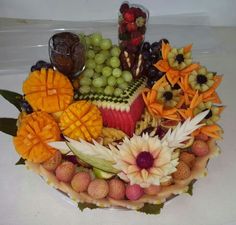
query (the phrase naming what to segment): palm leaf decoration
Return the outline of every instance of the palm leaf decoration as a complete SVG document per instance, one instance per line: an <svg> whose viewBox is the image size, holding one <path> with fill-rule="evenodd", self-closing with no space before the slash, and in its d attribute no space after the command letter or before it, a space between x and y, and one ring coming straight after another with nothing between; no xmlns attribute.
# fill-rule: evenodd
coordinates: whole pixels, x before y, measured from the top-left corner
<svg viewBox="0 0 236 225"><path fill-rule="evenodd" d="M83 140L77 141L66 137L67 141L65 142L53 142L49 143L49 145L55 148L59 149L63 152L65 152L72 151L74 155L75 155L83 161L89 164L94 167L104 171L112 173L116 173L121 172L114 167L116 163L116 157L119 151L115 148L109 147L111 148L106 148L106 147L100 144L93 140L93 144L85 141Z"/></svg>
<svg viewBox="0 0 236 225"><path fill-rule="evenodd" d="M190 134L205 124L199 124L206 116L209 112L209 110L202 112L197 115L192 119L188 118L183 124L179 123L172 132L172 130L170 128L162 140L162 142L167 142L169 147L175 149L173 148L178 148L184 146L184 144L183 142L188 140L191 138Z"/></svg>

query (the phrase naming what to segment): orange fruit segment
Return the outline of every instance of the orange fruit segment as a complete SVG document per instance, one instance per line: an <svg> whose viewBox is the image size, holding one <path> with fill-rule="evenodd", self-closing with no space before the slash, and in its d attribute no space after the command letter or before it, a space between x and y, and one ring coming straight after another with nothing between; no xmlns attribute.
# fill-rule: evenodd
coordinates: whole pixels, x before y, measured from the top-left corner
<svg viewBox="0 0 236 225"><path fill-rule="evenodd" d="M82 101L78 101L70 105L61 115L59 121L59 125L61 130L64 135L76 140L82 139L88 141L92 141L92 139L94 139L98 138L101 133L102 129L102 118L101 113L97 107L93 104L87 101L83 100Z"/></svg>
<svg viewBox="0 0 236 225"><path fill-rule="evenodd" d="M13 140L16 150L20 154L22 158L35 163L41 163L49 159L55 154L56 150L48 145L47 144L48 142L60 140L60 130L58 125L52 116L45 112L34 112L34 113L27 115L23 117L19 128L17 132L17 136Z"/></svg>
<svg viewBox="0 0 236 225"><path fill-rule="evenodd" d="M52 69L47 69L43 68L39 71L37 70L29 74L29 76L23 84L23 93L25 94L25 98L30 104L35 111L40 110L50 113L52 113L64 110L72 102L73 98L73 89L72 85L70 81L66 76L59 72Z"/></svg>

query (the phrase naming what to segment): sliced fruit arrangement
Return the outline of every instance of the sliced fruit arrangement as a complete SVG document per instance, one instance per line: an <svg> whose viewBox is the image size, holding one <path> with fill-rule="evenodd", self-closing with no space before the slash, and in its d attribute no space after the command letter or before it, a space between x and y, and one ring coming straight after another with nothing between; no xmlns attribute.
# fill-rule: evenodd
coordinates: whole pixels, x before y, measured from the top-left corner
<svg viewBox="0 0 236 225"><path fill-rule="evenodd" d="M143 7L124 3L120 6L119 28L119 45L114 45L109 38L104 38L99 32L87 35L68 32L57 33L50 38L49 49L50 63L40 60L31 67L31 71L23 84L23 95L5 90L0 90L0 94L20 111L18 119L1 118L0 130L13 136L14 145L21 158L17 164L24 163L31 169L44 178L48 184L65 193L72 199L77 202L79 209L117 206L149 213L159 213L165 202L179 194L187 192L191 194L193 182L206 175L206 167L209 159L220 153L215 141L222 137L223 132L218 123L223 107L216 91L223 77L192 60L192 45L179 48L172 47L166 38L150 43L144 39L148 17L148 13Z"/></svg>

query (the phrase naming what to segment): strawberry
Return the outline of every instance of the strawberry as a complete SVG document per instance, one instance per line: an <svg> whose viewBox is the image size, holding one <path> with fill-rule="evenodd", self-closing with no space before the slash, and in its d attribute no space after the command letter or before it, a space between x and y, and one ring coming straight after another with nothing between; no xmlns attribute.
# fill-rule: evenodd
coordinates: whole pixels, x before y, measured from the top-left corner
<svg viewBox="0 0 236 225"><path fill-rule="evenodd" d="M174 179L179 180L183 180L188 178L191 174L191 173L190 169L188 165L182 161L181 160L177 166L177 171L172 174L174 175L172 175Z"/></svg>
<svg viewBox="0 0 236 225"><path fill-rule="evenodd" d="M124 20L128 22L128 23L133 22L134 22L135 18L135 16L132 10L130 9L126 11L123 15Z"/></svg>
<svg viewBox="0 0 236 225"><path fill-rule="evenodd" d="M137 25L134 23L128 23L126 27L127 29L127 31L132 32L137 30Z"/></svg>
<svg viewBox="0 0 236 225"><path fill-rule="evenodd" d="M130 44L136 46L140 45L143 40L142 36L138 37L131 39Z"/></svg>

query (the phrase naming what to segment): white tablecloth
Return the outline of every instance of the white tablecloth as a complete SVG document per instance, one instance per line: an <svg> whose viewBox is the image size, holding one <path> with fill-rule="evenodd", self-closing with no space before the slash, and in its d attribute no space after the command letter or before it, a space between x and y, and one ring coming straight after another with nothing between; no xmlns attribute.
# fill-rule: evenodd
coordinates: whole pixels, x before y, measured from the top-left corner
<svg viewBox="0 0 236 225"><path fill-rule="evenodd" d="M209 172L207 177L200 180L194 185L194 193L192 197L184 193L166 204L160 215L150 216L132 211L108 210L101 209L80 211L79 209L68 203L62 195L49 186L39 177L24 167L14 165L19 158L13 147L11 136L0 133L1 146L0 157L0 225L48 225L55 224L59 225L90 224L104 225L109 224L116 225L120 224L181 225L236 225L236 121L236 74L235 70L236 58L236 28L220 28L177 26L151 26L147 38L152 41L157 40L164 36L170 39L177 46L191 42L196 43L193 57L211 70L224 75L224 81L217 90L226 107L220 122L225 131L224 138L219 144L222 149L222 154L209 162ZM21 86L29 70L29 66L39 59L47 59L46 42L55 29L64 26L58 23L54 26L44 23L40 26L20 22L10 22L0 21L0 89L6 89L21 92ZM17 110L0 97L0 117L17 117ZM90 32L96 29L97 25L75 24L66 23L66 28ZM103 25L98 29L103 31L104 35L116 40L115 25Z"/></svg>

